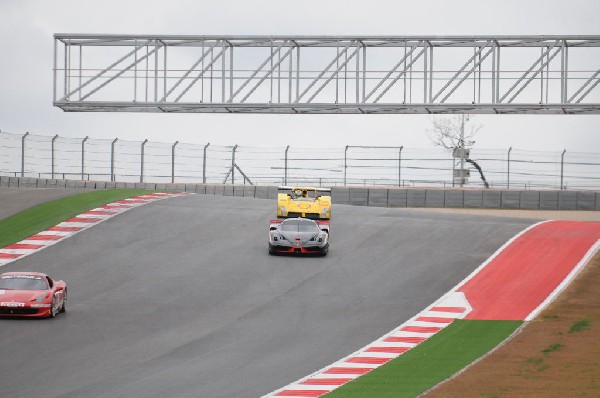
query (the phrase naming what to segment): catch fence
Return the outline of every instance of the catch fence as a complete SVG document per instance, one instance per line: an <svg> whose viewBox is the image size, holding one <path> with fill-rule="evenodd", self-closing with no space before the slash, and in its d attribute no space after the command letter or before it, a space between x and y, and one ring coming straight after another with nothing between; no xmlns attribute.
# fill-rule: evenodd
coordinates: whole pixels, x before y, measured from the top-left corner
<svg viewBox="0 0 600 398"><path fill-rule="evenodd" d="M201 144L128 141L119 139L73 138L0 132L0 175L22 177L131 182L278 185L355 186L451 187L455 185L455 160L450 152L437 147L425 148L358 146L343 146L331 148L309 148L293 146L277 147L260 147L237 145L226 146L207 143ZM600 190L600 153L571 152L567 149L556 151L533 151L512 148L501 149L471 149L470 158L478 164L491 188L514 189ZM469 164L470 175L466 187L483 187L483 182L477 169Z"/></svg>

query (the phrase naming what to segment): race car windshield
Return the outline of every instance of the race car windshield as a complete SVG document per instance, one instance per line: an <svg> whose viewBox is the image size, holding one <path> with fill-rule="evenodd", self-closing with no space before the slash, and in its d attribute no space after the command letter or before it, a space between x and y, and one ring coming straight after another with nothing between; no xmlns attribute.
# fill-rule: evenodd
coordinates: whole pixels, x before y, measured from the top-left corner
<svg viewBox="0 0 600 398"><path fill-rule="evenodd" d="M280 228L281 232L315 232L319 230L314 223L307 221L299 221L293 220L295 221L288 221L282 224Z"/></svg>
<svg viewBox="0 0 600 398"><path fill-rule="evenodd" d="M12 276L10 277L4 277L0 278L0 290L4 289L9 290L47 290L46 282L42 278L38 277L26 277Z"/></svg>

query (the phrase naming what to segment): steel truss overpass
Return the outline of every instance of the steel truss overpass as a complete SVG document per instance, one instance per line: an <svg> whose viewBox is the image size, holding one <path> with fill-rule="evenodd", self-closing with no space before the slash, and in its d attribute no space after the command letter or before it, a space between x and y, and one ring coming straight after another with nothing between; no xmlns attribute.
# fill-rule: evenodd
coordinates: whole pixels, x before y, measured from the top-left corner
<svg viewBox="0 0 600 398"><path fill-rule="evenodd" d="M600 114L600 36L329 36L206 36L54 34L54 105L66 111L90 111L242 113L352 113L375 114L404 113L493 113Z"/></svg>

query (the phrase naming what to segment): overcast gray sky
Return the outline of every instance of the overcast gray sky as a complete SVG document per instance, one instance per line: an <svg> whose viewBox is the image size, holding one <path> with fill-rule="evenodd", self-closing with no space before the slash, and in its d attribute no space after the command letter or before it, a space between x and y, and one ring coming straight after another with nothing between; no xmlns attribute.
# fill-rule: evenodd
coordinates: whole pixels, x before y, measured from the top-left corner
<svg viewBox="0 0 600 398"><path fill-rule="evenodd" d="M389 145L424 148L432 146L425 131L431 126L429 117L422 115L249 115L203 114L66 113L52 106L52 85L53 33L72 33L278 35L551 35L599 34L600 0L543 1L505 0L499 1L469 0L404 1L306 0L300 1L266 0L236 0L222 1L174 0L170 1L140 0L131 1L121 0L86 1L80 0L0 0L0 127L2 131L71 137L115 138L136 141L146 139L162 142L210 143L224 145L277 146L295 144L299 133L318 134L319 140L303 142L302 146ZM474 118L483 128L476 138L476 147L501 149L511 146L522 149L600 152L600 115L573 116L484 115Z"/></svg>

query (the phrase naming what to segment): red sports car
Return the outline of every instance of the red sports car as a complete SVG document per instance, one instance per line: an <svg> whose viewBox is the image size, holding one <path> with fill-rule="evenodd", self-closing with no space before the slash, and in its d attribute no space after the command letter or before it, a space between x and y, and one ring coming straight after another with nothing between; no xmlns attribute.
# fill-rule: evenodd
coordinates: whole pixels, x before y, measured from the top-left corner
<svg viewBox="0 0 600 398"><path fill-rule="evenodd" d="M65 282L61 280L55 281L44 273L30 272L9 272L0 274L0 317L4 316L15 317L13 316L26 317L54 317L60 312L66 312L67 292L67 287Z"/></svg>

